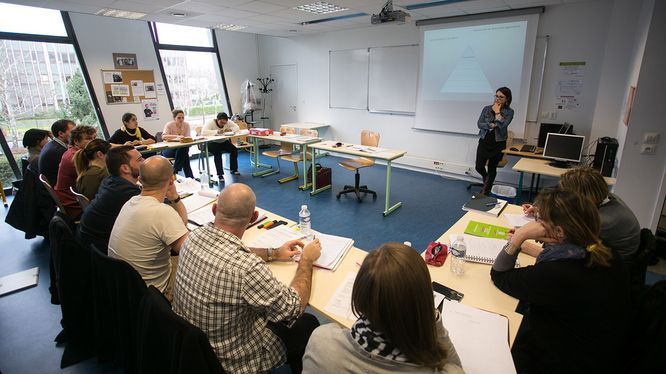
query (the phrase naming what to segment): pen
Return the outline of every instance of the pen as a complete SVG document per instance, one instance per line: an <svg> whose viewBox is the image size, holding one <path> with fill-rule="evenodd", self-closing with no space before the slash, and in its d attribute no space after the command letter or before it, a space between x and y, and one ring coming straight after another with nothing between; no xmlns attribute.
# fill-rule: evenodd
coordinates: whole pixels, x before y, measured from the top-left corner
<svg viewBox="0 0 666 374"><path fill-rule="evenodd" d="M201 227L202 225L192 220L188 219L188 223L192 224L198 227Z"/></svg>

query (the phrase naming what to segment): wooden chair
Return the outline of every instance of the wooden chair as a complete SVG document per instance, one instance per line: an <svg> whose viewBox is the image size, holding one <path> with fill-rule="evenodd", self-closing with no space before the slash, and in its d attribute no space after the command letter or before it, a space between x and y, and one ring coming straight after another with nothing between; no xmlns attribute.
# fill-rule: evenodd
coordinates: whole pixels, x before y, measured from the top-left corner
<svg viewBox="0 0 666 374"><path fill-rule="evenodd" d="M62 212L66 212L64 205L61 202L58 197L53 188L48 181L46 177L42 174L39 174L39 179L46 189L53 200L57 208Z"/></svg>
<svg viewBox="0 0 666 374"><path fill-rule="evenodd" d="M289 181L299 178L299 173L298 162L303 161L301 152L279 157L279 158L293 163L295 172L294 175L284 178L284 182L281 180L278 182L283 183ZM300 131L300 135L305 136L314 137L318 137L318 130L302 129ZM308 153L306 156L306 160L311 162L312 156Z"/></svg>
<svg viewBox="0 0 666 374"><path fill-rule="evenodd" d="M514 135L514 134L510 129L508 132L505 151L508 151L513 143ZM508 155L507 153L503 153L503 157L502 158L498 164L497 168L502 168L506 166L509 162ZM472 188L473 187L483 187L484 183L470 183L467 187L468 190ZM518 194L522 193L518 190ZM487 162L486 165L487 167Z"/></svg>
<svg viewBox="0 0 666 374"><path fill-rule="evenodd" d="M276 151L266 151L262 152L263 155L277 159L277 168L272 172L262 175L264 177L276 174L280 172L280 165L279 161L281 157L291 155L293 152L293 144L285 142L280 142L280 149ZM299 178L297 167L296 165L295 174L278 180L279 183L285 183L292 180ZM292 134L296 134L296 129L292 127L286 126L280 126L280 133Z"/></svg>
<svg viewBox="0 0 666 374"><path fill-rule="evenodd" d="M368 189L366 185L360 185L360 178L359 169L375 165L375 160L368 158L361 157L353 159L342 161L338 165L350 171L355 171L355 186L345 185L343 190L337 193L336 198L339 199L341 195L349 193L354 193L359 203L362 201L360 192L373 194L373 199L376 199L376 192ZM361 145L377 147L380 139L380 133L368 130L363 130L361 134Z"/></svg>
<svg viewBox="0 0 666 374"><path fill-rule="evenodd" d="M234 143L237 149L241 149L246 150L252 153L253 149L253 145L250 141L249 143L247 136L243 136L238 138L237 139ZM246 122L240 119L233 121L239 126L240 130L247 130L248 126Z"/></svg>
<svg viewBox="0 0 666 374"><path fill-rule="evenodd" d="M75 191L73 187L70 186L70 190L71 192L74 196L76 200L81 207L84 212L90 203L90 200L84 195Z"/></svg>

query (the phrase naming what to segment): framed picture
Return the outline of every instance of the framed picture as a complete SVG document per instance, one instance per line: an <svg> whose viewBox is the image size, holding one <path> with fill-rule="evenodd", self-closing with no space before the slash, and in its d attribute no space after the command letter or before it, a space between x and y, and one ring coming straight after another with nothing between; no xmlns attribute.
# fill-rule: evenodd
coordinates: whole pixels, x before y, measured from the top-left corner
<svg viewBox="0 0 666 374"><path fill-rule="evenodd" d="M114 69L138 69L136 54L124 53L113 53Z"/></svg>

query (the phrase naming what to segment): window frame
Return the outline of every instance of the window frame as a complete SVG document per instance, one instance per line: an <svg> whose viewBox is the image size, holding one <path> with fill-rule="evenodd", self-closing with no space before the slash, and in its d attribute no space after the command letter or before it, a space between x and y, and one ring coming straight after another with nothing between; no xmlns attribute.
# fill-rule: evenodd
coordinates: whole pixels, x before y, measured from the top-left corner
<svg viewBox="0 0 666 374"><path fill-rule="evenodd" d="M148 26L150 31L154 47L166 92L169 104L171 109L174 109L173 99L171 93L162 60L160 50L164 50L198 52L206 52L213 53L216 57L221 76L222 84L228 110L229 117L233 116L233 111L230 100L225 76L223 66L220 55L216 35L213 29L208 29L212 37L212 47L191 46L185 45L166 44L160 43L156 22L148 22Z"/></svg>
<svg viewBox="0 0 666 374"><path fill-rule="evenodd" d="M73 46L84 81L88 90L89 96L102 130L106 139L108 139L109 135L95 91L91 82L87 67L82 53L68 12L64 11L59 11L67 34L67 36L60 36L37 34L16 33L6 32L0 32L0 40L9 40L47 43L68 44ZM0 145L17 179L22 179L22 173L13 155L5 137L0 130ZM12 186L3 186L8 190Z"/></svg>

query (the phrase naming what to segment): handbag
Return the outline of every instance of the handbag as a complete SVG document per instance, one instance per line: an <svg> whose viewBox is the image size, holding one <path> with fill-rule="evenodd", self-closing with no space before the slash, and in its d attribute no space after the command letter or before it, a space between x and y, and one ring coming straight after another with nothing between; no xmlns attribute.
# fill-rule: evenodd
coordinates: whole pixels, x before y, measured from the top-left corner
<svg viewBox="0 0 666 374"><path fill-rule="evenodd" d="M315 189L319 189L331 185L332 175L332 169L327 167L323 167L321 164L317 163L315 164L316 176L316 180L317 184ZM312 184L312 165L308 168L307 177L307 184Z"/></svg>
<svg viewBox="0 0 666 374"><path fill-rule="evenodd" d="M448 252L448 247L444 244L437 242L431 242L427 248L425 252L425 261L427 264L439 267L443 265L446 259Z"/></svg>

